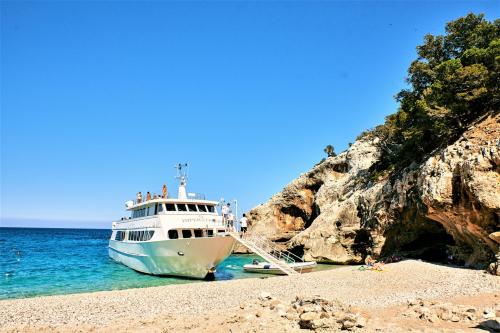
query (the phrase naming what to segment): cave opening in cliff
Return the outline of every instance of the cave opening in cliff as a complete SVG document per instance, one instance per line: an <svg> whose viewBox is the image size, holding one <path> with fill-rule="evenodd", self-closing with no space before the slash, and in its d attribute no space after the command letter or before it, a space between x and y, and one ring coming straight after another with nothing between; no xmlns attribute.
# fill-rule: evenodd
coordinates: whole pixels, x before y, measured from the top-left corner
<svg viewBox="0 0 500 333"><path fill-rule="evenodd" d="M386 241L382 250L382 255L386 256L394 254L402 255L404 257L416 259L420 259L431 262L445 263L449 263L450 248L456 245L454 239L445 229L441 224L435 221L419 216L411 222L398 224L385 234Z"/></svg>
<svg viewBox="0 0 500 333"><path fill-rule="evenodd" d="M320 209L318 205L314 202L312 205L312 212L310 216L305 222L304 229L306 229L310 227L312 223L320 214Z"/></svg>
<svg viewBox="0 0 500 333"><path fill-rule="evenodd" d="M357 254L361 255L362 257L366 257L370 251L371 247L372 249L374 244L373 239L369 231L364 229L361 229L356 231L356 236L354 237L354 241L352 247L352 248L355 252Z"/></svg>
<svg viewBox="0 0 500 333"><path fill-rule="evenodd" d="M412 241L402 246L401 251L409 257L420 259L432 262L448 262L448 247L454 245L455 243L451 235L445 232L429 232L424 230Z"/></svg>
<svg viewBox="0 0 500 333"><path fill-rule="evenodd" d="M289 251L300 258L303 258L305 252L304 249L304 245L298 245L289 249Z"/></svg>

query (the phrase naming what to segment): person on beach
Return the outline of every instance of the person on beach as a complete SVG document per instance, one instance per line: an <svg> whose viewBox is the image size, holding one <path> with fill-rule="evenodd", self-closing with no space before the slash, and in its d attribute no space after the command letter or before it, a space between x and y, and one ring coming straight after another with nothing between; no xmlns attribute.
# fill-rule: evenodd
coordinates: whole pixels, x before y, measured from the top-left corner
<svg viewBox="0 0 500 333"><path fill-rule="evenodd" d="M147 192L146 201L152 200L151 199L151 193L149 191Z"/></svg>
<svg viewBox="0 0 500 333"><path fill-rule="evenodd" d="M167 198L167 187L165 183L162 188L162 198Z"/></svg>
<svg viewBox="0 0 500 333"><path fill-rule="evenodd" d="M137 203L141 203L142 201L142 193L139 191L137 194Z"/></svg>
<svg viewBox="0 0 500 333"><path fill-rule="evenodd" d="M246 214L243 214L243 216L240 220L241 233L242 232L244 235L247 231L248 219L247 220Z"/></svg>

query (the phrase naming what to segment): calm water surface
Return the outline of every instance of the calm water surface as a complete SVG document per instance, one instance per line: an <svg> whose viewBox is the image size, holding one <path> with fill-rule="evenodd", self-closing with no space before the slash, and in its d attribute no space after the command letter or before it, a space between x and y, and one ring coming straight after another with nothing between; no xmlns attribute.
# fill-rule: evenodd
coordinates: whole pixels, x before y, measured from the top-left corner
<svg viewBox="0 0 500 333"><path fill-rule="evenodd" d="M169 277L159 277L139 273L113 261L108 256L108 241L112 230L94 229L56 229L34 228L0 228L0 299L16 298L106 290L112 290L186 283L197 283L201 281ZM219 265L215 276L215 280L226 280L253 277L270 277L268 275L243 272L243 265L250 263L257 256L249 255L232 255ZM334 267L332 266L318 265L319 270Z"/></svg>

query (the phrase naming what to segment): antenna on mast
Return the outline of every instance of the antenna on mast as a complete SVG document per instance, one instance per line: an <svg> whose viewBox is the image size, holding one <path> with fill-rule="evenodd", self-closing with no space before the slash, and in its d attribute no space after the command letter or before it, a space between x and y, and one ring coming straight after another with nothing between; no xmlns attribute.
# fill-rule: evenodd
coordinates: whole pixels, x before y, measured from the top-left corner
<svg viewBox="0 0 500 333"><path fill-rule="evenodd" d="M187 199L186 189L188 174L187 176L188 164L186 163L179 163L173 168L177 169L177 173L175 178L179 180L180 182L179 188L178 191L178 198L181 199Z"/></svg>

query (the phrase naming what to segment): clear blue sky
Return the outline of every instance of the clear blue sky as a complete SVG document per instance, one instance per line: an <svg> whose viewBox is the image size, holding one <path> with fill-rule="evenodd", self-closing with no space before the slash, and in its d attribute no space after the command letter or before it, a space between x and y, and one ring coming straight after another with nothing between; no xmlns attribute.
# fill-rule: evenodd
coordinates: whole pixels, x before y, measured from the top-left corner
<svg viewBox="0 0 500 333"><path fill-rule="evenodd" d="M308 170L324 156L323 148L330 143L340 152L363 130L383 122L384 117L398 108L393 97L404 85L406 70L415 56L415 49L426 33L444 33L444 23L470 12L484 12L489 20L499 17L499 2L406 1L392 2L210 2L55 2L1 1L1 214L4 224L77 227L92 226L109 227L110 221L123 216L124 201L133 198L137 190L158 192L165 181L172 192L176 187L173 165L182 160L191 164L189 190L205 193L210 198L238 198L244 211L265 201L299 174Z"/></svg>

